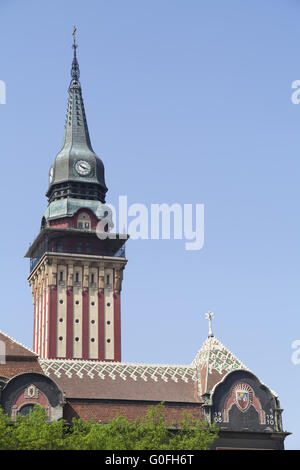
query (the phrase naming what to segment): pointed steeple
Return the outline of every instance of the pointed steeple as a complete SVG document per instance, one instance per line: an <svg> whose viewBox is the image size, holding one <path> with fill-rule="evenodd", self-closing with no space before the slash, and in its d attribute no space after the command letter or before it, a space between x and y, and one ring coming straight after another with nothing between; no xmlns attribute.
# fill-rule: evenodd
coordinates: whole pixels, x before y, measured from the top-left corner
<svg viewBox="0 0 300 470"><path fill-rule="evenodd" d="M71 70L71 80L69 88L69 97L65 125L65 130L63 147L70 145L81 146L86 146L92 153L93 151L90 139L82 95L81 85L79 80L80 72L76 51L78 45L76 44L75 37L76 28L74 27L73 37L74 36L73 50L74 52Z"/></svg>
<svg viewBox="0 0 300 470"><path fill-rule="evenodd" d="M74 28L73 56L71 71L71 80L68 92L69 96L65 125L65 129L62 149L56 157L55 161L50 170L49 177L49 188L47 194L50 203L57 200L69 198L73 198L97 200L105 203L105 195L107 191L104 176L104 166L101 160L95 153L91 144L85 112L80 81L79 82L80 73L76 50L77 48L75 37L76 28Z"/></svg>

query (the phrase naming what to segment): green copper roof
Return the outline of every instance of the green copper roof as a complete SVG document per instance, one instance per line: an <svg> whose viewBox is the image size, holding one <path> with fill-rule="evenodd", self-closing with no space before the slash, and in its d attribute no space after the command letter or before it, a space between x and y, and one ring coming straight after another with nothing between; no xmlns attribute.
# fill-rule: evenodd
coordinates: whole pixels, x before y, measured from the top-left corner
<svg viewBox="0 0 300 470"><path fill-rule="evenodd" d="M97 218L101 218L100 217L102 213L100 209L102 205L101 201L68 198L64 199L56 200L50 203L44 215L46 220L67 217L71 217L80 209L84 208L89 209L94 212Z"/></svg>
<svg viewBox="0 0 300 470"><path fill-rule="evenodd" d="M47 194L50 202L59 194L54 191L59 187L63 187L67 189L66 184L73 184L72 189L63 193L67 197L70 192L74 197L74 183L80 183L81 185L92 184L94 188L99 187L100 199L104 202L103 197L107 190L104 175L104 166L101 160L94 152L91 144L85 112L81 86L79 80L79 68L76 53L77 44L73 43L74 55L71 72L72 79L69 88L69 97L65 125L63 147L56 157L54 164L51 167L49 175L49 188ZM98 195L91 199L99 198Z"/></svg>

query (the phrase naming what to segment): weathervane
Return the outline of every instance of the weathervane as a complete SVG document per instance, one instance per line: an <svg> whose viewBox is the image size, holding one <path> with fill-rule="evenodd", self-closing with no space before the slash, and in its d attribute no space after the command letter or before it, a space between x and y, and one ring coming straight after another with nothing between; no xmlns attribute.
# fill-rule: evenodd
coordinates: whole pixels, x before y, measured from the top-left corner
<svg viewBox="0 0 300 470"><path fill-rule="evenodd" d="M209 311L205 314L205 318L209 321L209 332L208 337L212 337L214 336L212 330L212 320L214 317L214 313L210 311Z"/></svg>
<svg viewBox="0 0 300 470"><path fill-rule="evenodd" d="M74 26L73 33L72 32L74 43L75 48L76 46L76 33L77 29L76 26Z"/></svg>

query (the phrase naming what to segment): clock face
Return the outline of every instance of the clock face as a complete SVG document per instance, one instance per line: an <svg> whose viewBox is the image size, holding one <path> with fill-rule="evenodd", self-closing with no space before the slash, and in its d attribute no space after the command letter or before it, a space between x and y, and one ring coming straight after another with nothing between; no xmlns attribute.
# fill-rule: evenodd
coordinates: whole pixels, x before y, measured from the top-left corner
<svg viewBox="0 0 300 470"><path fill-rule="evenodd" d="M52 183L54 175L54 169L52 166L50 169L49 176L49 180L50 184Z"/></svg>
<svg viewBox="0 0 300 470"><path fill-rule="evenodd" d="M91 167L90 163L84 160L80 160L76 162L75 167L76 170L80 175L85 176L91 173Z"/></svg>

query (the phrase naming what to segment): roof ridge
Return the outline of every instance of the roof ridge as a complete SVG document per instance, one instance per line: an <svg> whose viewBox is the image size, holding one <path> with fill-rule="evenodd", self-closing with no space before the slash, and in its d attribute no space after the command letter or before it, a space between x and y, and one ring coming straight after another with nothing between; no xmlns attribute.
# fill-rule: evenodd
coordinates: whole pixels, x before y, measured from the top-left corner
<svg viewBox="0 0 300 470"><path fill-rule="evenodd" d="M39 358L39 362L47 362L67 363L69 364L78 362L79 363L91 364L92 365L99 364L108 365L106 366L113 365L135 366L144 367L142 366L149 367L162 367L189 368L187 369L195 368L190 364L163 364L143 363L127 362L109 361L87 360L82 359L78 358L70 359L57 359Z"/></svg>
<svg viewBox="0 0 300 470"><path fill-rule="evenodd" d="M24 348L33 354L37 356L38 356L32 349L22 343L18 341L14 338L10 336L6 333L0 329L0 334L4 335L6 337L13 342Z"/></svg>

